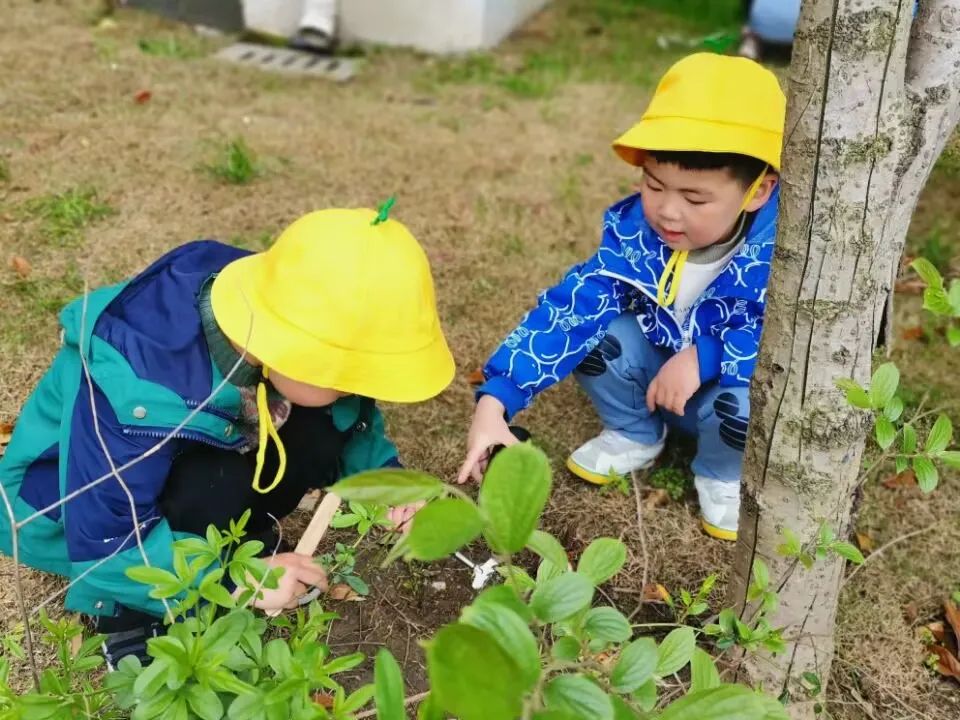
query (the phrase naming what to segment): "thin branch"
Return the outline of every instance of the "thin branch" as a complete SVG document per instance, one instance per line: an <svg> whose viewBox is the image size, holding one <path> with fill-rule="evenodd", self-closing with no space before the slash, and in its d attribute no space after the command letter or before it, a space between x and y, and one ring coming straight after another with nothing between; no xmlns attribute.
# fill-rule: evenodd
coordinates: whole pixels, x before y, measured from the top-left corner
<svg viewBox="0 0 960 720"><path fill-rule="evenodd" d="M11 544L14 578L18 605L24 624L24 637L34 686L39 692L39 674L34 653L33 639L30 624L30 617L25 604L19 557L19 534L15 524L15 515L5 488L0 482L0 492L11 527Z"/></svg>
<svg viewBox="0 0 960 720"><path fill-rule="evenodd" d="M631 476L636 506L637 525L640 542L643 569L641 583L641 592L637 607L632 612L628 619L631 620L637 615L644 605L644 596L643 592L647 585L649 568L649 556L647 548L643 521L641 496L639 484L636 472L632 472Z"/></svg>
<svg viewBox="0 0 960 720"><path fill-rule="evenodd" d="M430 694L428 690L408 697L404 699L404 707L426 698ZM373 709L362 712L356 715L357 720L361 720L365 718L372 718L377 716L377 709Z"/></svg>
<svg viewBox="0 0 960 720"><path fill-rule="evenodd" d="M897 537L886 543L865 558L864 562L855 568L843 581L844 586L850 582L861 570L869 562L873 559L879 556L888 549L893 546L909 539L928 532L935 529L946 522L947 519L942 519L924 528L907 533Z"/></svg>

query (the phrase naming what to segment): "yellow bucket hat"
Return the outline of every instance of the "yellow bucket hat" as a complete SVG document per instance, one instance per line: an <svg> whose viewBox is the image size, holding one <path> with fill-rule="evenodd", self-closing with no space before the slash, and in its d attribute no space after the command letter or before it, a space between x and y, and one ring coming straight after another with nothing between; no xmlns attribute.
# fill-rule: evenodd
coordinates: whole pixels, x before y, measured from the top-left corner
<svg viewBox="0 0 960 720"><path fill-rule="evenodd" d="M774 74L752 60L708 53L697 53L682 59L673 65L662 78L648 107L639 122L614 142L613 147L620 157L632 165L642 166L644 150L717 152L736 153L757 158L779 171L787 100Z"/></svg>
<svg viewBox="0 0 960 720"><path fill-rule="evenodd" d="M211 299L214 316L227 337L263 363L264 367L303 383L390 402L419 402L439 394L453 380L455 365L440 325L429 264L423 250L403 224L387 217L392 199L379 212L368 209L330 209L309 213L289 226L267 251L231 262L219 273L212 286Z"/></svg>

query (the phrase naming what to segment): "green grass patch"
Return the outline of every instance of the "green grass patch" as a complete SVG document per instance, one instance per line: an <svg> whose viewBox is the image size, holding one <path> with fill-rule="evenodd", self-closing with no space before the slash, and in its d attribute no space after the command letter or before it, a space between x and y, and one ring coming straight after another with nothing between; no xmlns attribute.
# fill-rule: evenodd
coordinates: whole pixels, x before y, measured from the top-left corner
<svg viewBox="0 0 960 720"><path fill-rule="evenodd" d="M99 198L96 190L89 188L72 188L62 193L47 195L27 201L24 206L24 215L42 221L42 232L55 243L64 246L71 245L79 240L81 230L86 226L98 220L114 214L115 210Z"/></svg>
<svg viewBox="0 0 960 720"><path fill-rule="evenodd" d="M673 0L564 0L548 11L555 16L545 30L521 31L517 37L495 53L479 53L437 61L418 80L423 85L458 85L475 84L492 85L518 98L540 98L549 96L566 82L622 82L651 88L667 66L682 55L699 50L720 50L736 40L740 0L691 0L677 2Z"/></svg>
<svg viewBox="0 0 960 720"><path fill-rule="evenodd" d="M138 47L144 53L153 56L185 60L201 57L207 53L204 46L196 42L187 42L173 35L156 38L143 38L138 41Z"/></svg>
<svg viewBox="0 0 960 720"><path fill-rule="evenodd" d="M261 174L261 169L255 155L242 138L238 137L216 147L214 151L212 160L202 166L203 169L224 183L237 185L247 184Z"/></svg>
<svg viewBox="0 0 960 720"><path fill-rule="evenodd" d="M256 252L266 250L272 243L276 234L271 231L262 231L237 235L230 238L230 244L238 247Z"/></svg>

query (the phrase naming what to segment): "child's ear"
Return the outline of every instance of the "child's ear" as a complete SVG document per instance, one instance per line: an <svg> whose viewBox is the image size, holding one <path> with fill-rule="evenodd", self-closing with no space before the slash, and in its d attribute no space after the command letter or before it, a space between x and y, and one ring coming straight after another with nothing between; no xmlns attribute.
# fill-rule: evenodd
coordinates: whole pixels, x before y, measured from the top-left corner
<svg viewBox="0 0 960 720"><path fill-rule="evenodd" d="M748 212L754 212L758 210L768 201L778 182L779 178L779 174L771 170L766 173L759 186L752 200L746 205L745 210Z"/></svg>

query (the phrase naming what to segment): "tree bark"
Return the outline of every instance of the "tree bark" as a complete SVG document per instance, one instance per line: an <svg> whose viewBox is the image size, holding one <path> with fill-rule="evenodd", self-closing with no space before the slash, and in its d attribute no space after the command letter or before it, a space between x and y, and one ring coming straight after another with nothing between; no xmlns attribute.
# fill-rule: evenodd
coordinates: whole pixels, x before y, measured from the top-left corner
<svg viewBox="0 0 960 720"><path fill-rule="evenodd" d="M921 0L919 14L914 18L914 0L804 0L790 65L779 227L760 355L751 390L751 427L744 462L739 538L728 600L746 622L756 611L746 599L753 561L758 556L769 565L772 582L780 588L781 605L771 623L784 627L789 650L777 657L746 656L740 664L740 679L775 693L789 692L793 717L811 717L813 704L796 682L805 671L817 674L825 685L833 653L833 634L843 561L827 558L808 571L776 553L784 527L805 541L813 540L822 521L844 538L848 533L869 418L849 407L834 382L847 377L866 385L870 378L872 357L899 265L907 229L920 192L960 116L960 0Z"/></svg>

